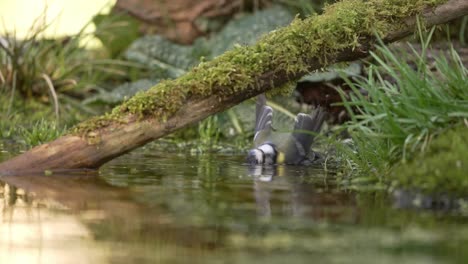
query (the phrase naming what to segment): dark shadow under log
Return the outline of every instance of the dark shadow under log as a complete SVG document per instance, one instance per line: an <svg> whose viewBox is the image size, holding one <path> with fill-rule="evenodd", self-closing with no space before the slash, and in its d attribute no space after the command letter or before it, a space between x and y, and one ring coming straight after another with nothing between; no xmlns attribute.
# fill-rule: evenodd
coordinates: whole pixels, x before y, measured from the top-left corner
<svg viewBox="0 0 468 264"><path fill-rule="evenodd" d="M308 70L291 72L279 67L263 72L258 72L254 79L256 85L242 90L236 91L227 96L221 96L214 94L204 96L194 95L187 98L183 105L164 122L159 118L150 117L138 118L133 114L129 113L124 118L129 121L122 123L116 122L87 132L83 135L70 135L64 136L52 142L36 147L25 153L4 162L0 164L0 175L9 175L23 173L42 172L46 170L57 171L79 169L96 169L106 162L145 144L216 113L223 111L247 99L285 84L300 77L310 71L324 67L323 61L315 57L301 58L307 62ZM468 0L450 0L433 8L427 8L420 12L427 26L437 25L468 14ZM355 60L367 56L376 40L373 36L362 36L359 40L359 45L340 50L326 55L326 62L331 63ZM387 32L384 37L384 42L392 42L407 36L413 32L416 26L416 17L412 16L404 19L402 27L392 32ZM222 86L211 90L222 90Z"/></svg>

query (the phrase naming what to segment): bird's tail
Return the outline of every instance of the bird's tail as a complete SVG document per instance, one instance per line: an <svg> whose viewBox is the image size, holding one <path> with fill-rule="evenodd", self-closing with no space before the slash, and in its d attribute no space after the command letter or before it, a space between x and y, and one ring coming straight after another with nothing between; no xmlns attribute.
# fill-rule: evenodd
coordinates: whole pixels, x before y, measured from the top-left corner
<svg viewBox="0 0 468 264"><path fill-rule="evenodd" d="M295 137L296 141L300 143L304 150L308 150L312 144L317 133L319 133L326 118L326 111L321 107L317 107L310 115L304 114L298 114L294 128L293 136Z"/></svg>
<svg viewBox="0 0 468 264"><path fill-rule="evenodd" d="M314 110L311 114L311 129L310 129L312 132L319 133L322 127L327 115L327 112L321 107L319 106L314 109Z"/></svg>

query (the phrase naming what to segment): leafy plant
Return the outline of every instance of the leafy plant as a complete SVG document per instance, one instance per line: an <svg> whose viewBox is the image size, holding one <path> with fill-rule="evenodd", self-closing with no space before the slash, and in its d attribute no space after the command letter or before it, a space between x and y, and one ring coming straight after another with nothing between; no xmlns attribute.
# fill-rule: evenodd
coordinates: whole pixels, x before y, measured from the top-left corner
<svg viewBox="0 0 468 264"><path fill-rule="evenodd" d="M19 131L20 137L27 145L31 147L39 145L53 140L64 134L66 130L66 127L59 129L56 122L52 122L42 119L34 124L32 127L21 127Z"/></svg>
<svg viewBox="0 0 468 264"><path fill-rule="evenodd" d="M466 162L466 156L468 152L468 124L461 124L443 133L434 139L429 145L427 153L418 153L409 162L397 164L392 170L389 176L393 183L393 186L397 188L401 187L405 188L409 188L427 193L444 193L449 196L467 197L468 193L468 177L466 172L468 171L468 162Z"/></svg>
<svg viewBox="0 0 468 264"><path fill-rule="evenodd" d="M120 13L118 14L113 13L109 14L99 14L93 17L93 22L96 28L95 36L100 40L104 47L109 51L112 58L118 57L133 41L139 37L139 24L137 20L128 14Z"/></svg>
<svg viewBox="0 0 468 264"><path fill-rule="evenodd" d="M199 136L197 148L199 152L205 152L206 150L210 150L213 146L217 144L220 138L220 133L218 121L218 117L215 115L207 118L200 122L198 126L198 134Z"/></svg>
<svg viewBox="0 0 468 264"><path fill-rule="evenodd" d="M343 96L344 104L351 116L351 121L344 127L350 131L354 143L352 148L346 148L341 153L358 169L380 175L385 175L391 165L399 161L405 162L413 157L417 153L424 153L434 138L442 134L455 125L464 121L468 116L468 71L452 46L447 54L441 53L435 56L434 68L430 69L426 54L430 51L430 38L434 31L432 28L427 37L420 32L422 51L411 48L412 52L408 53L402 50L397 53L393 52L386 46L377 47L378 52L371 54L377 65L370 65L367 78L358 79L354 83L348 80L348 84L354 91L349 101ZM415 61L416 68L401 58L411 58ZM363 89L369 92L367 96L361 94L358 89Z"/></svg>
<svg viewBox="0 0 468 264"><path fill-rule="evenodd" d="M0 77L2 90L12 98L17 94L26 99L34 99L43 102L53 102L57 117L59 113L59 102L62 97L68 100L80 99L88 92L98 89L106 81L127 77L127 68L140 66L138 64L117 60L108 59L96 52L88 50L83 47L89 40L90 35L84 32L86 25L75 35L57 39L47 39L43 37L43 33L51 24L45 24L43 15L35 20L27 36L23 39L19 40L14 32L4 32L0 42Z"/></svg>
<svg viewBox="0 0 468 264"><path fill-rule="evenodd" d="M5 115L8 118L4 118L9 121L7 122L0 122L0 136L2 139L9 138L13 137L15 135L16 131L16 126L19 121L18 118L15 117L17 116Z"/></svg>

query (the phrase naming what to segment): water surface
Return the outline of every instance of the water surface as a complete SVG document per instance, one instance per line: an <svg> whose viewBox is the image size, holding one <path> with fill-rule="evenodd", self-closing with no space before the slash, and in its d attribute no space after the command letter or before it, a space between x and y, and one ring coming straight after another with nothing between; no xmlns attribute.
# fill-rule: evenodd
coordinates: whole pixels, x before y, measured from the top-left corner
<svg viewBox="0 0 468 264"><path fill-rule="evenodd" d="M350 190L338 184L335 176L315 167L279 166L272 168L250 168L243 164L243 154L224 155L216 154L191 155L158 151L158 145L153 145L136 151L110 162L98 172L78 175L21 176L1 178L0 206L1 210L0 241L0 256L4 263L273 263L467 263L468 230L467 219L460 212L428 210L404 210L395 208L393 199L384 192ZM4 152L0 159L5 159L10 155Z"/></svg>

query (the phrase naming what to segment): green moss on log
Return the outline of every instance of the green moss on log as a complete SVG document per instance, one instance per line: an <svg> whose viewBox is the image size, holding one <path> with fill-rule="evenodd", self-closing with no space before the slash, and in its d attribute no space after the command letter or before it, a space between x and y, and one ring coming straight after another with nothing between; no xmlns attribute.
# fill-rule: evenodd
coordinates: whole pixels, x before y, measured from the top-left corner
<svg viewBox="0 0 468 264"><path fill-rule="evenodd" d="M427 152L416 157L410 162L396 166L390 175L394 182L395 186L407 189L421 191L425 193L434 194L444 193L459 197L466 197L468 194L468 162L467 158L468 148L468 129L464 124L455 129L448 131L431 142Z"/></svg>
<svg viewBox="0 0 468 264"><path fill-rule="evenodd" d="M274 31L261 38L254 46L243 46L239 45L232 50L208 62L203 62L178 79L161 82L147 91L138 93L133 97L114 109L110 114L81 123L73 129L72 133L82 135L89 131L103 127L115 120L121 120L123 116L135 115L140 118L151 117L158 118L163 121L174 115L186 101L189 97L214 95L222 98L249 89L259 89L266 86L270 86L268 90L274 88L272 83L261 83L259 78L263 73L284 71L292 76L309 71L309 62L315 58L320 60L324 66L334 61L327 61L342 50L357 48L361 45L360 41L372 38L376 33L383 38L389 33L403 27L405 18L421 13L424 8L445 2L446 0L344 0L340 2L326 7L322 15L301 19L297 18L288 26Z"/></svg>

